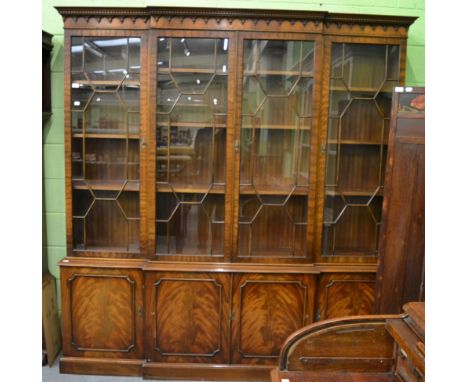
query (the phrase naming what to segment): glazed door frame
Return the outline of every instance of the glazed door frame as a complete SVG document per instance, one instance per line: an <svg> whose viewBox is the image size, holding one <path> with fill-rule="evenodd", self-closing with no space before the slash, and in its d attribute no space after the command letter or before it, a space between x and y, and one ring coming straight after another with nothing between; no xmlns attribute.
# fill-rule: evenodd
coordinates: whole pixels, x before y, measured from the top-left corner
<svg viewBox="0 0 468 382"><path fill-rule="evenodd" d="M319 139L320 151L317 166L317 191L315 195L316 214L314 242L313 247L313 263L358 263L363 264L367 263L376 264L378 256L322 256L322 240L324 215L325 195L325 184L327 152L329 117L330 85L331 61L331 48L333 43L342 43L372 45L399 45L400 49L399 72L399 81L401 85L405 80L406 58L406 38L380 37L340 36L324 35L323 44L323 65L322 88L320 104L320 116Z"/></svg>
<svg viewBox="0 0 468 382"><path fill-rule="evenodd" d="M144 295L144 275L140 268L99 268L75 266L71 267L61 266L62 311L63 355L77 357L127 359L143 359L145 354L144 327L145 323L143 313L145 308ZM106 341L110 342L109 348L103 345Z"/></svg>
<svg viewBox="0 0 468 382"><path fill-rule="evenodd" d="M188 261L229 262L231 250L230 242L231 232L232 187L233 159L233 152L235 89L236 33L229 31L215 31L176 29L150 29L148 49L149 53L149 61L148 78L149 82L148 101L148 123L149 129L148 149L149 153L147 166L149 175L147 189L148 211L147 215L148 251L150 260L175 261ZM156 183L157 179L156 166L156 144L157 112L156 108L157 98L157 42L159 37L202 38L210 38L229 39L228 58L228 74L226 140L225 167L225 195L224 238L223 256L201 255L156 254Z"/></svg>
<svg viewBox="0 0 468 382"><path fill-rule="evenodd" d="M317 166L319 147L319 117L322 74L323 36L319 34L286 32L238 32L238 39L236 74L237 81L236 88L236 111L235 136L236 148L234 154L234 197L232 217L233 221L232 244L232 262L287 263L311 263L316 213L316 202ZM306 249L305 257L296 258L292 257L287 258L275 257L239 257L238 253L239 215L240 183L240 163L241 151L238 146L241 141L243 88L243 64L244 40L270 40L293 41L314 41L313 92L311 109L312 113L312 124L310 130L310 144L309 179L307 196L308 200L307 214Z"/></svg>
<svg viewBox="0 0 468 382"><path fill-rule="evenodd" d="M147 152L145 143L148 139L148 126L144 117L147 113L147 90L148 52L147 48L148 36L148 31L144 29L134 29L130 30L120 29L64 29L64 135L65 157L65 187L66 209L66 228L67 256L127 258L145 258L147 254L146 214L147 202L146 192L148 180L146 165L147 161ZM140 92L139 96L140 110L139 168L139 200L140 216L139 253L87 250L78 250L73 248L74 243L73 232L73 211L72 150L71 78L72 74L71 65L71 37L140 37Z"/></svg>

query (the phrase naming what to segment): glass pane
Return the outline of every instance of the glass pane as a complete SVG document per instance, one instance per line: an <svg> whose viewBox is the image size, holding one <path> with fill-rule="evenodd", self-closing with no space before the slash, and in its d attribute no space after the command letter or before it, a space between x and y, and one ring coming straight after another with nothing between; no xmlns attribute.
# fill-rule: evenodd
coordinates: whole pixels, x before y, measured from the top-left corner
<svg viewBox="0 0 468 382"><path fill-rule="evenodd" d="M83 42L83 37L72 37L71 42L72 47L71 48L71 71L74 72L83 72L83 49L84 51Z"/></svg>
<svg viewBox="0 0 468 382"><path fill-rule="evenodd" d="M241 195L239 203L239 227L238 240L240 257L306 257L306 248L307 196L293 196L287 200L285 205L282 197L274 198L282 204L267 204L268 197L264 195L260 198L256 195Z"/></svg>
<svg viewBox="0 0 468 382"><path fill-rule="evenodd" d="M157 150L156 198L157 202L156 215L157 253L167 255L224 255L224 212L226 129L227 119L228 55L229 39L185 38L160 37L158 41L157 116L156 134Z"/></svg>
<svg viewBox="0 0 468 382"><path fill-rule="evenodd" d="M331 49L331 69L329 118L326 171L324 220L322 244L324 255L377 255L378 236L382 198L391 106L391 93L399 78L399 47L391 45L346 44L334 43Z"/></svg>
<svg viewBox="0 0 468 382"><path fill-rule="evenodd" d="M242 119L240 143L240 193L239 208L238 253L239 257L272 257L289 258L306 256L307 199L311 145L312 107L314 51L313 41L247 40L244 43L244 67L242 105Z"/></svg>
<svg viewBox="0 0 468 382"><path fill-rule="evenodd" d="M206 255L223 255L224 230L224 196L220 194L209 194L205 195L184 193L159 192L157 196L157 220L156 224L158 253L163 254Z"/></svg>
<svg viewBox="0 0 468 382"><path fill-rule="evenodd" d="M344 44L344 50L342 59L343 77L350 90L362 88L366 89L371 88L377 90L386 78L385 74L386 62L386 45L349 44Z"/></svg>
<svg viewBox="0 0 468 382"><path fill-rule="evenodd" d="M72 68L71 81L72 168L73 189L72 196L74 249L91 250L139 252L139 151L140 111L140 38L111 37L72 37L71 64Z"/></svg>
<svg viewBox="0 0 468 382"><path fill-rule="evenodd" d="M304 41L264 40L246 40L244 43L244 71L245 75L254 74L262 74L262 72L299 72L296 74L312 75L314 60L314 43L310 41Z"/></svg>

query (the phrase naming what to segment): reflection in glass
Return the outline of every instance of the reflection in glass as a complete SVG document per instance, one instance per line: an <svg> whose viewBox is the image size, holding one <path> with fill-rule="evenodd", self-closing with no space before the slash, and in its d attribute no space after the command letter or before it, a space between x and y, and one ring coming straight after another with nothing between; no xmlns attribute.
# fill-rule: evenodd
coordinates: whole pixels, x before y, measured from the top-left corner
<svg viewBox="0 0 468 382"><path fill-rule="evenodd" d="M238 256L243 257L306 257L307 200L311 138L314 50L313 42L306 41L256 40L244 40L244 67L242 105L242 119L240 143L240 190L238 236Z"/></svg>
<svg viewBox="0 0 468 382"><path fill-rule="evenodd" d="M140 38L134 37L73 37L71 51L71 87L72 167L73 190L72 195L74 248L80 250L114 251L136 253L139 249L139 145L138 136L140 129Z"/></svg>
<svg viewBox="0 0 468 382"><path fill-rule="evenodd" d="M72 76L71 80L72 94L71 104L73 113L72 118L72 125L73 131L97 134L101 133L106 134L139 134L139 120L140 80L139 76L140 68L139 56L140 48L140 38L84 38L72 38Z"/></svg>
<svg viewBox="0 0 468 382"><path fill-rule="evenodd" d="M399 47L392 45L377 45L333 43L331 49L331 68L327 154L323 235L323 255L376 255L378 246L378 233L380 225L380 213L375 212L381 208L390 116L391 100L391 93L399 78Z"/></svg>
<svg viewBox="0 0 468 382"><path fill-rule="evenodd" d="M157 210L158 218L156 223L158 252L163 254L206 255L222 255L223 251L224 231L224 195L218 194L196 194L159 192L157 196Z"/></svg>
<svg viewBox="0 0 468 382"><path fill-rule="evenodd" d="M222 255L224 251L224 208L226 132L227 117L228 55L229 39L159 37L157 45L157 120L156 133L157 151L156 198L157 202L156 217L157 253L167 255Z"/></svg>
<svg viewBox="0 0 468 382"><path fill-rule="evenodd" d="M399 104L398 106L399 112L403 112L420 113L425 111L425 94L404 93L399 95Z"/></svg>

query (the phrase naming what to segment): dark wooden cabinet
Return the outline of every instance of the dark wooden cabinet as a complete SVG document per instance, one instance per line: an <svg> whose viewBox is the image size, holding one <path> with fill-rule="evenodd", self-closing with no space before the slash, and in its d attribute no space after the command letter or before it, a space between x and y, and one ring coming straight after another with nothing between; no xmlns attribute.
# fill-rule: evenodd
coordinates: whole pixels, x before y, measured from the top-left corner
<svg viewBox="0 0 468 382"><path fill-rule="evenodd" d="M51 94L51 57L53 48L52 39L53 36L49 33L42 31L42 117L43 123L48 120L52 113Z"/></svg>
<svg viewBox="0 0 468 382"><path fill-rule="evenodd" d="M425 258L425 238L424 233L425 211L425 92L424 88L405 88L401 87L394 93L392 118L389 142L389 156L384 203L382 233L383 239L380 248L377 289L376 309L377 313L399 313L404 304L411 301L425 301L425 274L424 270Z"/></svg>
<svg viewBox="0 0 468 382"><path fill-rule="evenodd" d="M63 372L141 375L151 378L267 379L270 367L278 361L280 345L290 333L320 318L372 312L380 230L392 87L404 83L407 33L413 17L334 14L323 12L172 8L94 8L58 7L65 25L65 124L67 220L67 258L61 262L64 316L64 345Z"/></svg>

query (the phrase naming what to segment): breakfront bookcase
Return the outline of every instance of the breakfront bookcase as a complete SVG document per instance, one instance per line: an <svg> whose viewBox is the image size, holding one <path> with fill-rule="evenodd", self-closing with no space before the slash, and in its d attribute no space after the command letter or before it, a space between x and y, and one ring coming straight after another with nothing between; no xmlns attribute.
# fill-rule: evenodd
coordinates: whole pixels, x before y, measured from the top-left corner
<svg viewBox="0 0 468 382"><path fill-rule="evenodd" d="M414 17L356 15L315 12L152 7L140 8L58 8L65 25L65 141L68 256L61 261L63 353L61 372L74 373L141 375L148 378L223 379L269 379L269 370L277 364L281 343L295 330L319 319L369 313L373 310L392 87L404 83L407 33Z"/></svg>

